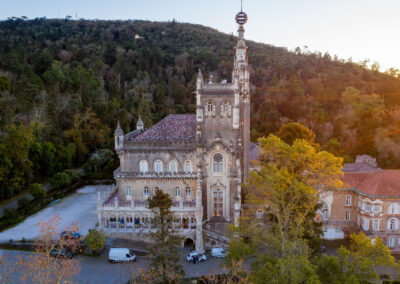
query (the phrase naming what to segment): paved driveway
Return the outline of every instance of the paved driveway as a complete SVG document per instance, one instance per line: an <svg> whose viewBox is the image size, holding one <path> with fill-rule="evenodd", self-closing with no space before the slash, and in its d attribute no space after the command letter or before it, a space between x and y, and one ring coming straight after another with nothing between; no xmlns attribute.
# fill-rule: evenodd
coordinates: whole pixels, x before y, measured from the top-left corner
<svg viewBox="0 0 400 284"><path fill-rule="evenodd" d="M103 192L112 188L110 185L90 185L77 190L77 192L63 199L57 203L47 207L35 214L29 217L23 222L11 228L0 233L0 243L11 239L16 240L20 240L23 238L30 240L35 239L39 233L38 227L36 226L42 219L47 220L53 216L59 214L62 219L58 230L61 232L69 228L73 222L80 225L80 233L84 235L88 232L89 229L94 228L98 220L96 208L97 196L97 192Z"/></svg>
<svg viewBox="0 0 400 284"><path fill-rule="evenodd" d="M150 261L144 256L138 256L136 262L132 264L126 263L110 264L107 260L107 256L102 256L100 257L81 257L81 272L74 279L79 283L126 283L132 276L137 274L139 268L147 269ZM209 257L208 261L198 264L188 263L185 259L186 252L182 248L181 253L181 257L180 264L183 266L188 277L197 276L203 276L212 273L217 273L223 271L220 267L222 260ZM8 261L11 263L15 263L15 256L26 256L30 254L30 252L18 251L10 251L0 250L0 255L6 252L10 254ZM19 274L13 274L12 279L14 283L19 283Z"/></svg>

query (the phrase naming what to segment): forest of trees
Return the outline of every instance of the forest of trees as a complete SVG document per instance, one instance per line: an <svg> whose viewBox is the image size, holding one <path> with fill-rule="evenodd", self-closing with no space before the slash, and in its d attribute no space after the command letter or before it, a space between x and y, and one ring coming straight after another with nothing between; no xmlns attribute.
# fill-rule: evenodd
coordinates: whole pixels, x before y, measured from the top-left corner
<svg viewBox="0 0 400 284"><path fill-rule="evenodd" d="M81 166L89 159L95 159L92 153L113 148L113 131L118 120L126 132L133 129L140 113L147 128L170 113L193 113L195 109L193 95L196 70L201 68L206 76L212 74L216 80L230 79L236 37L202 26L174 22L61 20L14 18L0 22L0 200L11 197L33 183L52 177L55 173ZM251 137L254 142L260 137L277 132L282 125L288 122L299 122L311 129L322 149L351 161L358 154L367 154L377 157L380 167L395 168L400 167L400 111L400 72L394 69L382 74L376 64L367 69L368 62L357 63L341 60L328 54L311 53L299 48L291 53L288 49L247 41L251 71L252 97ZM115 165L115 158L104 167L111 171Z"/></svg>

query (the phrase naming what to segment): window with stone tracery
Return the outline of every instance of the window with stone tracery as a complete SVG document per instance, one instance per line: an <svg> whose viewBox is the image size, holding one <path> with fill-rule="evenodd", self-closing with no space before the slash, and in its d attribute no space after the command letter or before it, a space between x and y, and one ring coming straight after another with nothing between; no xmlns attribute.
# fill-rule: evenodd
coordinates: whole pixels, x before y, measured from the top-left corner
<svg viewBox="0 0 400 284"><path fill-rule="evenodd" d="M208 116L215 116L215 103L211 100L207 102L205 110L205 115Z"/></svg>
<svg viewBox="0 0 400 284"><path fill-rule="evenodd" d="M191 165L190 161L186 161L185 166L185 173L189 173L192 172Z"/></svg>
<svg viewBox="0 0 400 284"><path fill-rule="evenodd" d="M221 116L227 117L231 116L231 105L229 101L224 101L222 105L221 103Z"/></svg>
<svg viewBox="0 0 400 284"><path fill-rule="evenodd" d="M145 187L144 190L144 196L147 197L149 196L149 191L148 187Z"/></svg>
<svg viewBox="0 0 400 284"><path fill-rule="evenodd" d="M213 160L213 172L214 172L218 173L223 172L223 156L219 153L218 153L214 155Z"/></svg>
<svg viewBox="0 0 400 284"><path fill-rule="evenodd" d="M141 160L139 164L141 174L142 173L147 173L148 171L148 162L145 160Z"/></svg>
<svg viewBox="0 0 400 284"><path fill-rule="evenodd" d="M176 161L171 161L169 165L169 169L171 173L176 173L177 171L177 165Z"/></svg>
<svg viewBox="0 0 400 284"><path fill-rule="evenodd" d="M186 197L190 197L191 195L191 190L188 186L186 189Z"/></svg>
<svg viewBox="0 0 400 284"><path fill-rule="evenodd" d="M163 170L163 166L161 161L159 160L157 160L154 165L154 169L156 173L161 173Z"/></svg>

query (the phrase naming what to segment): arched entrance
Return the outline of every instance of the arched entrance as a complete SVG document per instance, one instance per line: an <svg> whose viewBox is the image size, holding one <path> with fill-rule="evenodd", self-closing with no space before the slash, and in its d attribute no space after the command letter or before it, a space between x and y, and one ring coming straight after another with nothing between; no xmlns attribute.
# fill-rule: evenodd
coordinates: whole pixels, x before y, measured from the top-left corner
<svg viewBox="0 0 400 284"><path fill-rule="evenodd" d="M214 216L222 216L223 214L223 192L221 189L217 189L213 191L213 196L214 212Z"/></svg>
<svg viewBox="0 0 400 284"><path fill-rule="evenodd" d="M190 238L186 238L186 240L184 242L184 248L186 248L193 249L194 247L194 241Z"/></svg>

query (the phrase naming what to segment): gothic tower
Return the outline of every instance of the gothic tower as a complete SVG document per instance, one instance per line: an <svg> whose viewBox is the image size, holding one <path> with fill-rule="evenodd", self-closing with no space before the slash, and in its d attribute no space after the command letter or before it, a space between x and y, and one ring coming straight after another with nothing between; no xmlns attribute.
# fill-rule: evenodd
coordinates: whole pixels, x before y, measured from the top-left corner
<svg viewBox="0 0 400 284"><path fill-rule="evenodd" d="M246 54L247 50L244 39L244 25L247 20L247 15L241 11L236 16L236 21L239 25L239 35L235 50L234 64L231 83L224 81L218 83L214 82L212 76L205 80L201 71L198 71L196 89L196 119L197 159L202 181L202 191L205 220L216 219L236 223L241 209L241 189L242 177L247 178L249 161L250 111L249 71Z"/></svg>
<svg viewBox="0 0 400 284"><path fill-rule="evenodd" d="M243 144L243 154L241 162L241 166L243 170L243 176L245 180L248 175L249 163L250 141L250 93L249 70L247 54L247 47L244 40L244 25L247 21L247 15L242 11L236 15L236 21L239 25L238 32L238 41L235 50L235 56L232 77L232 81L238 80L240 99L240 127L241 137Z"/></svg>

